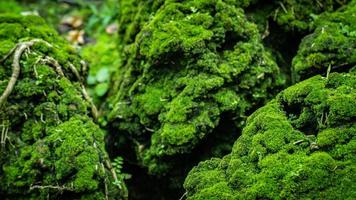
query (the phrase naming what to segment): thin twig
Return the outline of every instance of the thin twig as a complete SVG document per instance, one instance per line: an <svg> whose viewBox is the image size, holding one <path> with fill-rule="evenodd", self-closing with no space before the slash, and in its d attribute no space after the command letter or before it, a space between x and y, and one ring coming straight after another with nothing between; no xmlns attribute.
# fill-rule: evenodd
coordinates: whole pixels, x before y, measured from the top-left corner
<svg viewBox="0 0 356 200"><path fill-rule="evenodd" d="M16 46L12 48L0 61L0 63L2 63L6 60L7 60L8 57L13 54L13 53L16 49L18 46L19 45L14 45Z"/></svg>
<svg viewBox="0 0 356 200"><path fill-rule="evenodd" d="M107 184L107 180L106 176L104 180L105 192L105 199L108 200L109 199L108 196L108 188ZM104 174L105 172L105 168L103 163L101 163L102 168L103 172Z"/></svg>
<svg viewBox="0 0 356 200"><path fill-rule="evenodd" d="M58 74L62 77L65 77L64 73L61 66L60 65L57 60L49 56L46 56L42 61L46 63L51 64L54 68L55 66L55 69L57 73Z"/></svg>
<svg viewBox="0 0 356 200"><path fill-rule="evenodd" d="M110 161L109 160L105 160L105 163L107 167L111 172L115 182L119 181L118 180L117 175L114 168L112 166Z"/></svg>
<svg viewBox="0 0 356 200"><path fill-rule="evenodd" d="M289 13L288 12L286 8L283 3L279 1L278 3L279 3L285 13Z"/></svg>
<svg viewBox="0 0 356 200"><path fill-rule="evenodd" d="M80 61L81 66L81 70L84 75L87 71L88 69L88 64L83 60Z"/></svg>
<svg viewBox="0 0 356 200"><path fill-rule="evenodd" d="M37 189L55 189L61 191L74 191L72 190L74 189L63 186L55 186L49 185L45 186L35 185L34 186L30 186L30 190Z"/></svg>
<svg viewBox="0 0 356 200"><path fill-rule="evenodd" d="M92 114L94 119L97 120L98 118L98 111L90 96L88 94L84 85L81 85L82 89L82 93L85 99L86 100L88 101L91 107Z"/></svg>
<svg viewBox="0 0 356 200"><path fill-rule="evenodd" d="M82 81L82 79L78 71L72 63L68 63L69 66L71 70L78 80L78 81Z"/></svg>
<svg viewBox="0 0 356 200"><path fill-rule="evenodd" d="M187 194L187 192L185 192L180 198L179 200L183 200L183 199Z"/></svg>
<svg viewBox="0 0 356 200"><path fill-rule="evenodd" d="M329 65L327 69L326 79L330 78L329 77L329 75L331 71L331 65Z"/></svg>
<svg viewBox="0 0 356 200"><path fill-rule="evenodd" d="M268 36L269 36L270 33L269 28L269 23L270 22L266 21L266 25L265 30L262 36L262 39L264 39Z"/></svg>

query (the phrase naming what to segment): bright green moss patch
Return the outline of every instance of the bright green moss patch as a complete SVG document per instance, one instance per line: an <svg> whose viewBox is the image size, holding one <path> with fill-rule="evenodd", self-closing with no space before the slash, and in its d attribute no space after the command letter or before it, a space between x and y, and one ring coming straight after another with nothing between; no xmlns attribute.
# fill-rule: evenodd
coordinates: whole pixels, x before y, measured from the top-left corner
<svg viewBox="0 0 356 200"><path fill-rule="evenodd" d="M95 114L91 102L83 91L83 87L81 75L86 75L80 63L80 58L75 54L75 50L59 37L55 31L47 26L42 19L36 16L0 15L0 36L2 44L0 48L0 93L1 97L0 108L1 153L0 162L0 195L9 199L103 199L119 199L124 195L117 185L112 184L115 180L107 154L104 147L104 134L97 125L93 123L91 116ZM19 69L19 75L14 80L13 75ZM9 84L14 86L8 92Z"/></svg>
<svg viewBox="0 0 356 200"><path fill-rule="evenodd" d="M131 16L122 14L120 20L126 28L121 30L119 37L124 38L119 44L122 51L122 65L113 79L113 89L109 103L110 109L109 119L117 130L125 134L137 144L137 156L142 164L147 167L151 173L162 174L174 166L176 157L190 153L218 127L223 114L240 119L238 123L233 127L240 128L245 119L246 113L254 109L265 102L283 82L279 75L279 69L269 52L264 49L256 25L247 21L239 2L231 1L204 1L192 0L180 2L168 1L135 1L122 1L123 13L128 4L138 5L138 12ZM215 137L228 138L231 136L221 133L214 133Z"/></svg>
<svg viewBox="0 0 356 200"><path fill-rule="evenodd" d="M356 114L356 87L356 76L353 72L349 74L339 73L331 73L328 78L316 76L290 87L282 92L272 101L252 114L249 118L240 138L236 142L231 153L221 159L213 159L202 162L190 172L185 181L184 187L188 191L187 196L189 200L208 199L351 199L355 198L355 179L356 161L354 156L356 148L355 136L356 132L355 120Z"/></svg>
<svg viewBox="0 0 356 200"><path fill-rule="evenodd" d="M297 55L293 60L293 74L295 81L303 80L315 74L323 73L326 74L328 70L332 71L344 71L346 72L356 66L356 1L352 1L346 6L333 13L324 13L317 18L315 22L316 28L313 33L305 37L300 45Z"/></svg>
<svg viewBox="0 0 356 200"><path fill-rule="evenodd" d="M342 5L347 3L349 1L323 0L282 0L284 1L279 1L275 3L277 7L273 13L273 17L276 22L287 30L298 31L306 31L313 27L313 22L318 15L324 12L331 12Z"/></svg>

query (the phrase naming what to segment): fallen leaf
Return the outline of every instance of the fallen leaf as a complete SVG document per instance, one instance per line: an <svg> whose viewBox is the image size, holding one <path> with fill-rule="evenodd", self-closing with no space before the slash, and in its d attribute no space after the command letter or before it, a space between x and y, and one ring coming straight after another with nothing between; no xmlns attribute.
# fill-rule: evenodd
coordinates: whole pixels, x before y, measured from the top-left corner
<svg viewBox="0 0 356 200"><path fill-rule="evenodd" d="M78 28L82 26L83 25L83 21L82 17L78 16L65 16L61 21L60 23L63 25L67 25L72 27L74 28Z"/></svg>
<svg viewBox="0 0 356 200"><path fill-rule="evenodd" d="M85 34L83 30L71 30L73 31L69 31L67 36L67 40L74 44L83 44L85 43L84 34Z"/></svg>

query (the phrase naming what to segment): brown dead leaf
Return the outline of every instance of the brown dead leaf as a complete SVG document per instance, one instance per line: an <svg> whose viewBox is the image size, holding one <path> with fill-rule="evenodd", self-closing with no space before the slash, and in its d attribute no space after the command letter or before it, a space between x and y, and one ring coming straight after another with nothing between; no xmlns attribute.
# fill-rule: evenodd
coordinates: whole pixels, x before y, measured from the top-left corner
<svg viewBox="0 0 356 200"><path fill-rule="evenodd" d="M84 44L85 42L84 34L85 34L83 30L71 30L73 31L69 31L67 36L67 40L74 44Z"/></svg>
<svg viewBox="0 0 356 200"><path fill-rule="evenodd" d="M82 26L83 25L83 21L82 17L78 16L65 16L61 21L60 23L63 25L71 26L73 28L78 28Z"/></svg>

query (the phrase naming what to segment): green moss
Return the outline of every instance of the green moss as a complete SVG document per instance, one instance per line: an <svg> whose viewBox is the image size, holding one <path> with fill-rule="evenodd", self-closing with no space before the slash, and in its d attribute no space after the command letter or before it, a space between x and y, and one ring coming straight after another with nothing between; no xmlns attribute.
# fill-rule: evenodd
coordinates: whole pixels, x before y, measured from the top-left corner
<svg viewBox="0 0 356 200"><path fill-rule="evenodd" d="M73 48L60 38L56 32L47 26L41 18L34 16L0 15L0 37L3 44L8 44L0 47L0 58L6 58L0 65L0 94L2 95L9 82L12 73L13 53L8 58L4 57L16 44L36 39L48 42L52 47L43 42L39 42L28 48L20 57L20 74L11 93L6 100L0 107L0 130L2 134L0 165L0 195L10 199L46 199L50 198L59 199L65 198L86 199L105 199L107 194L111 199L118 199L122 197L121 190L113 184L114 180L109 168L105 163L109 160L104 146L104 134L90 116L91 105L84 97L82 91L82 84L70 67L71 63L81 75L85 75L80 64L80 59ZM64 74L62 76L54 63L47 61L49 57L57 61Z"/></svg>
<svg viewBox="0 0 356 200"><path fill-rule="evenodd" d="M356 65L356 17L354 13L356 12L356 1L352 1L346 6L333 13L326 13L319 16L315 22L316 28L313 33L305 37L299 47L298 53L293 60L293 74L295 81L302 80L314 75L322 73L326 74L330 66L331 72L336 71L345 71L352 70Z"/></svg>
<svg viewBox="0 0 356 200"><path fill-rule="evenodd" d="M273 14L273 16L277 23L282 26L287 30L301 31L305 31L312 27L314 19L320 14L324 12L330 12L334 10L347 2L347 1L323 0L284 0L276 3L277 7Z"/></svg>
<svg viewBox="0 0 356 200"><path fill-rule="evenodd" d="M354 155L356 147L355 139L356 129L355 122L356 76L353 72L349 74L339 73L331 73L328 78L316 76L290 87L282 92L272 101L252 114L249 118L240 138L235 142L232 152L221 159L216 158L202 162L191 171L185 181L184 185L189 200L208 199L351 199L355 198L355 179L356 161Z"/></svg>
<svg viewBox="0 0 356 200"><path fill-rule="evenodd" d="M205 1L193 0L180 2L168 1L135 1L121 1L122 12L119 38L125 38L119 41L119 46L122 51L121 58L123 63L113 79L113 88L109 102L109 119L114 127L124 133L137 144L137 156L144 166L148 167L151 173L160 174L165 172L176 164L175 158L190 153L218 127L221 117L225 114L240 120L234 127L239 128L243 122L247 113L263 103L272 96L276 88L282 85L282 81L279 76L279 69L269 52L264 49L256 25L247 21L242 9L238 7L248 4L235 1ZM214 136L222 138L231 136L218 133L214 133ZM137 11L129 14L129 7ZM226 147L226 143L217 144Z"/></svg>

